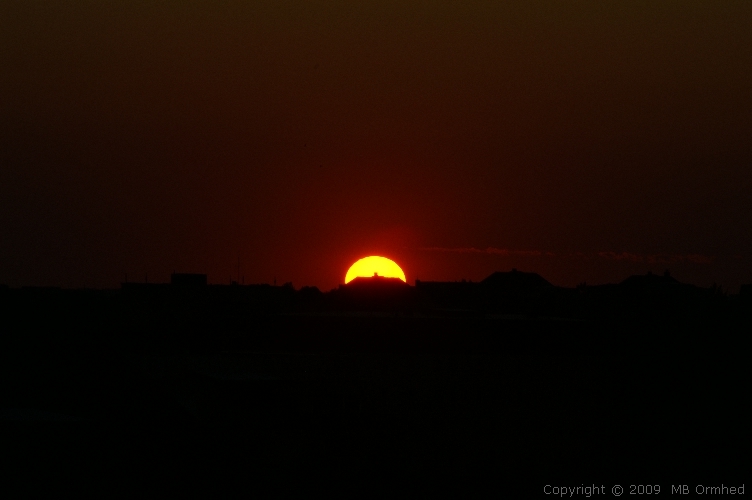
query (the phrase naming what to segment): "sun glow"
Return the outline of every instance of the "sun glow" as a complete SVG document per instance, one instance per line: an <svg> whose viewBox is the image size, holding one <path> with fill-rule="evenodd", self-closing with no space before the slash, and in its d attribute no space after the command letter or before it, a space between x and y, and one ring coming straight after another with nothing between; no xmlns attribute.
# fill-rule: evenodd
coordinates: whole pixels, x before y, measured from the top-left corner
<svg viewBox="0 0 752 500"><path fill-rule="evenodd" d="M398 278L406 282L405 274L399 266L393 261L384 257L376 256L368 256L357 261L348 269L345 279L346 284L358 277L372 277L376 274L381 277L394 278Z"/></svg>

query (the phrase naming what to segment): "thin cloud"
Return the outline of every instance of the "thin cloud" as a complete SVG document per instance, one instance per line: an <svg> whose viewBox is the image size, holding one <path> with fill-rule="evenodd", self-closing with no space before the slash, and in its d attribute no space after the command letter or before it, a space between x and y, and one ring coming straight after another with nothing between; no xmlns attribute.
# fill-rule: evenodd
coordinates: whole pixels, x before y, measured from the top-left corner
<svg viewBox="0 0 752 500"><path fill-rule="evenodd" d="M687 260L693 263L709 264L714 262L716 256L706 256L698 254L691 254L686 256Z"/></svg>
<svg viewBox="0 0 752 500"><path fill-rule="evenodd" d="M687 262L697 264L710 264L714 262L715 256L707 256L699 254L653 254L643 255L625 252L620 253L612 252L598 252L599 257L611 260L623 260L633 262L645 262L651 264L670 264Z"/></svg>
<svg viewBox="0 0 752 500"><path fill-rule="evenodd" d="M419 250L432 252L497 255L507 257L513 256L562 258L586 260L599 259L628 262L656 264L686 263L701 264L710 264L715 261L715 257L698 254L638 254L630 252L621 252L605 251L588 254L581 252L576 252L565 254L557 254L553 252L540 250L517 250L493 247L482 249L471 247L424 247Z"/></svg>
<svg viewBox="0 0 752 500"><path fill-rule="evenodd" d="M510 256L539 256L543 255L554 256L554 254L550 252L545 252L537 250L514 250L492 247L488 247L485 249L480 249L473 247L447 248L445 247L425 247L419 249L426 251L458 253L495 254L493 255Z"/></svg>
<svg viewBox="0 0 752 500"><path fill-rule="evenodd" d="M598 252L597 255L601 258L618 261L639 262L643 262L644 260L643 256L637 254L626 252L616 253L618 252Z"/></svg>

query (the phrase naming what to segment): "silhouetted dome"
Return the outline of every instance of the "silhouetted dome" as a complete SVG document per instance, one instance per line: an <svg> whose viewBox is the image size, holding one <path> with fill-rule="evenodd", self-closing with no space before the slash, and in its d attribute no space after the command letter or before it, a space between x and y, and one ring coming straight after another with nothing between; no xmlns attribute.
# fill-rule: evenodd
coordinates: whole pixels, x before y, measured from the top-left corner
<svg viewBox="0 0 752 500"><path fill-rule="evenodd" d="M536 273L521 272L514 269L510 272L496 272L481 281L481 285L488 288L501 289L512 289L517 290L536 289L552 287L553 285Z"/></svg>
<svg viewBox="0 0 752 500"><path fill-rule="evenodd" d="M400 288L408 285L399 278L384 277L382 276L375 275L371 277L357 277L352 280L345 286L349 288L357 289L368 288L380 289L389 288Z"/></svg>
<svg viewBox="0 0 752 500"><path fill-rule="evenodd" d="M299 292L300 297L317 297L323 295L321 291L315 286L304 286Z"/></svg>
<svg viewBox="0 0 752 500"><path fill-rule="evenodd" d="M667 273L663 275L659 275L651 273L644 275L634 275L627 278L620 283L620 286L632 288L639 288L661 286L668 286L681 284Z"/></svg>

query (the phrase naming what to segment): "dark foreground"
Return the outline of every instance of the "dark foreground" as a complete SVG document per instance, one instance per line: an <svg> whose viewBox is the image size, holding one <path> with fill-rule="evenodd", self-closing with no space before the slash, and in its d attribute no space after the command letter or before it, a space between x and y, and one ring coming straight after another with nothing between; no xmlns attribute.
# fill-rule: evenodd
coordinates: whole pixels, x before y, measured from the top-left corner
<svg viewBox="0 0 752 500"><path fill-rule="evenodd" d="M156 478L170 488L203 485L211 489L238 482L252 492L259 479L283 478L275 486L284 489L339 488L359 477L356 493L387 486L395 478L412 479L421 491L438 486L539 494L545 484L661 484L668 495L672 484L706 481L742 484L749 471L749 436L746 408L749 397L747 337L733 323L683 323L679 321L628 324L513 318L441 318L335 315L260 318L230 332L209 330L161 331L147 328L83 333L68 330L39 332L20 329L6 335L3 352L0 416L3 433L3 473L6 478L37 477L24 487L70 484L96 489L90 478L125 474L129 479L105 483L103 493Z"/></svg>

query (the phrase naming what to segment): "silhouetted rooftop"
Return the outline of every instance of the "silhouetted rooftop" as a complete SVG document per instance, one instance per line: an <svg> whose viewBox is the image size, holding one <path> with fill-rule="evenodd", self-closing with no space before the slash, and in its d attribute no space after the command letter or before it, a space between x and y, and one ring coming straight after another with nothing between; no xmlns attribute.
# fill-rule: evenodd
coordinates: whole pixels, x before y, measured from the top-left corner
<svg viewBox="0 0 752 500"><path fill-rule="evenodd" d="M356 277L344 286L352 288L386 288L410 286L399 278L395 278L379 276L376 274L371 277Z"/></svg>
<svg viewBox="0 0 752 500"><path fill-rule="evenodd" d="M552 287L553 285L536 273L523 272L513 269L509 272L496 272L481 281L481 285L488 288L507 289L514 289L518 290L525 289L531 289Z"/></svg>
<svg viewBox="0 0 752 500"><path fill-rule="evenodd" d="M177 286L207 286L207 274L177 273L173 273L171 276L171 284Z"/></svg>
<svg viewBox="0 0 752 500"><path fill-rule="evenodd" d="M681 285L681 283L670 275L667 270L663 275L654 274L650 272L645 275L634 275L627 278L620 283L620 286L641 288L642 287L664 286L671 285Z"/></svg>

